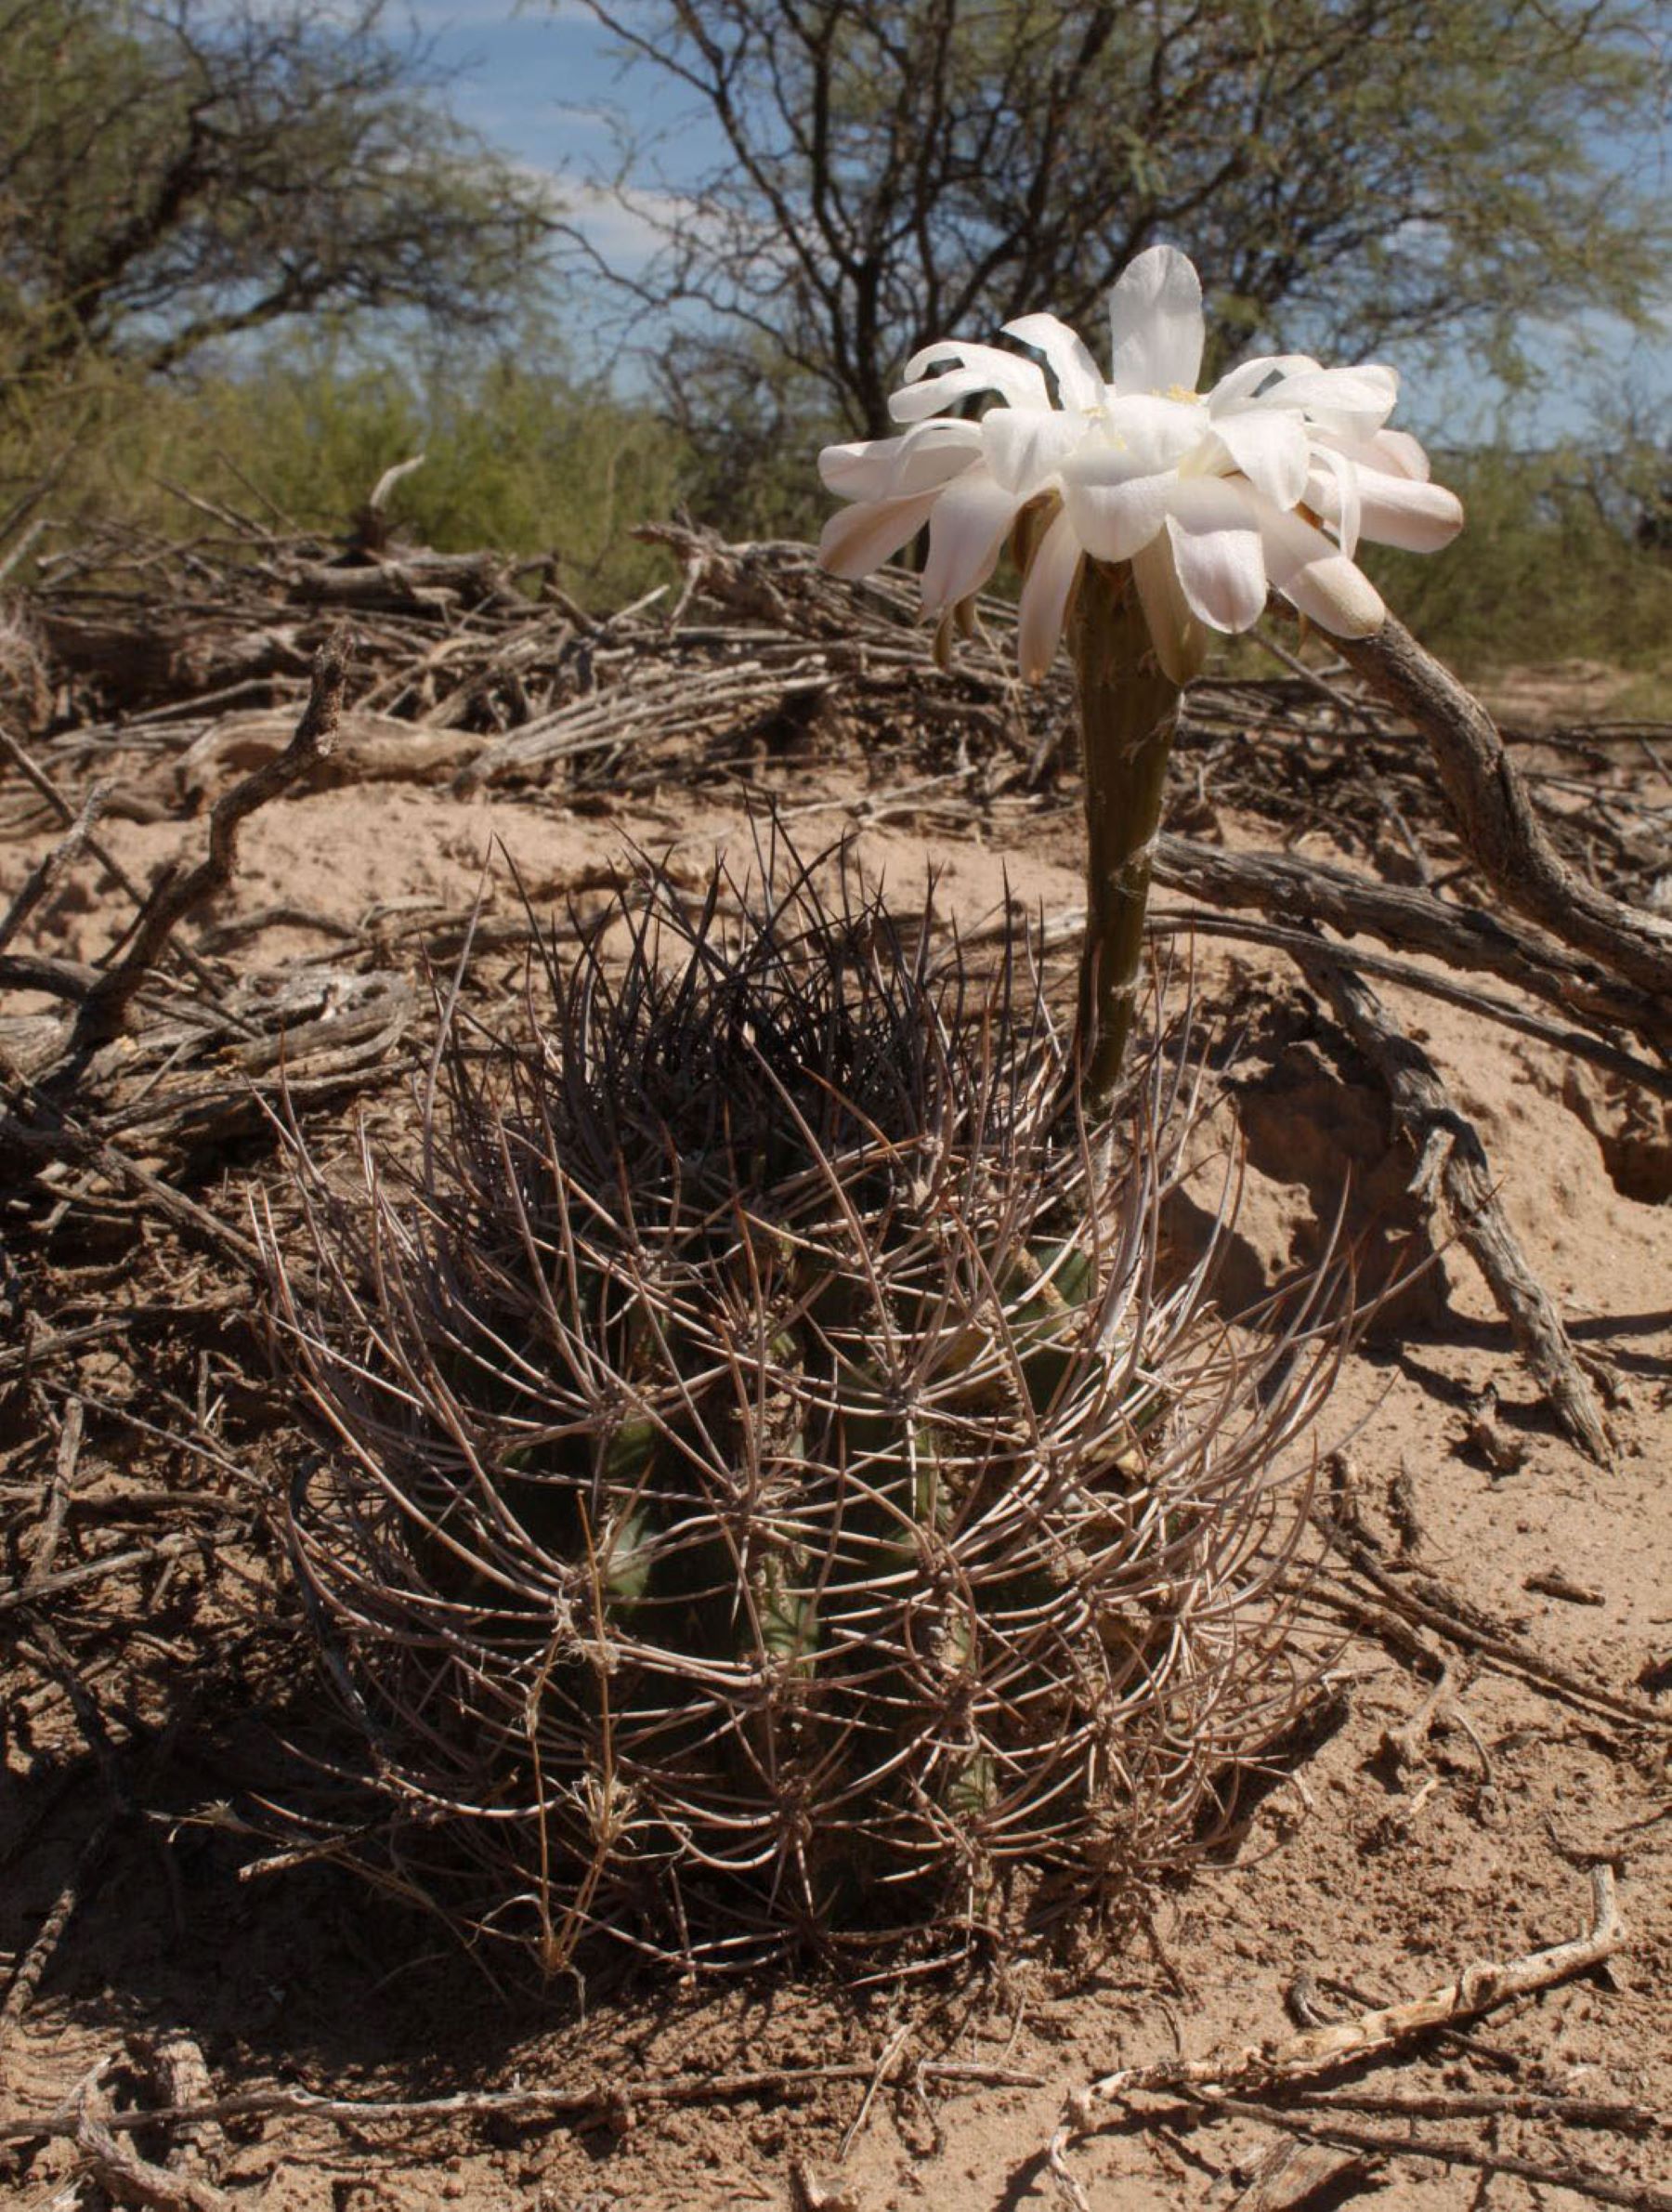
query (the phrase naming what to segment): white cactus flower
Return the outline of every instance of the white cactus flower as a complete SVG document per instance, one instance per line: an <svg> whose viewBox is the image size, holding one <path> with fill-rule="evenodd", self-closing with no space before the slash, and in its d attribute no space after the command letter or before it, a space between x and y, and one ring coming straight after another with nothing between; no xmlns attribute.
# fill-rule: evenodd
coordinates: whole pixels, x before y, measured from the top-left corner
<svg viewBox="0 0 1672 2212"><path fill-rule="evenodd" d="M1019 608L1019 661L1029 681L1044 674L1057 649L1082 559L1130 564L1161 669L1181 686L1200 670L1208 629L1234 634L1253 625L1274 588L1321 628L1343 637L1372 635L1384 620L1383 601L1352 560L1361 538L1422 552L1440 549L1462 525L1460 501L1430 480L1427 457L1414 437L1384 427L1398 395L1395 371L1375 363L1327 370L1304 355L1268 356L1239 364L1204 396L1195 389L1205 336L1199 280L1187 256L1157 245L1130 264L1111 293L1112 378L1106 383L1082 339L1051 314L1025 315L1003 330L1044 360L956 340L926 347L907 366L908 384L890 401L900 437L826 448L819 464L826 487L851 503L829 519L819 558L839 576L860 578L901 550L926 521L931 534L921 589L924 613L942 618L987 582L1017 517L1037 504L1045 528L1035 538ZM975 421L937 412L987 392L998 399Z"/></svg>

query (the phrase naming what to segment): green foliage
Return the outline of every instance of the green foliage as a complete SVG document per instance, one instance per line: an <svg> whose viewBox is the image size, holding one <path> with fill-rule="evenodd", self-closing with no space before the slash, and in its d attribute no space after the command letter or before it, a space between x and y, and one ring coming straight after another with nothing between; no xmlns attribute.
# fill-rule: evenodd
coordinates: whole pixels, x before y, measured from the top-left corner
<svg viewBox="0 0 1672 2212"><path fill-rule="evenodd" d="M0 0L0 49L7 57L7 98L0 105L0 378L39 398L91 357L168 370L232 334L323 310L413 313L440 328L480 327L501 316L534 268L553 216L546 191L453 119L421 50L385 33L381 0L359 0L347 10L313 0Z"/></svg>
<svg viewBox="0 0 1672 2212"><path fill-rule="evenodd" d="M1606 454L1574 445L1528 455L1492 446L1436 457L1436 475L1457 490L1465 501L1467 526L1453 545L1436 556L1362 548L1363 561L1395 612L1437 653L1467 674L1490 674L1509 665L1588 658L1647 672L1672 670L1672 554L1636 542L1650 473L1648 455L1626 451Z"/></svg>
<svg viewBox="0 0 1672 2212"><path fill-rule="evenodd" d="M66 530L113 518L175 531L194 524L175 486L274 523L329 537L343 533L384 470L422 452L426 461L395 488L390 514L406 537L445 550L496 549L534 557L557 550L567 587L598 609L620 604L665 576L665 562L630 536L634 525L682 510L731 537L815 536L826 506L809 462L821 436L782 396L749 409L674 421L648 399L628 400L572 375L551 332L534 324L495 356L462 346L438 350L412 372L326 331L304 343L272 344L244 372L189 381L150 379L121 364L89 362L51 409L0 419L0 512L46 473L56 475L49 509ZM1438 455L1435 473L1464 496L1468 525L1455 545L1437 556L1360 549L1394 611L1468 678L1512 664L1587 657L1643 673L1647 711L1665 711L1652 687L1672 661L1672 553L1639 541L1639 526L1655 514L1664 460L1652 444L1625 438L1525 456L1493 445Z"/></svg>
<svg viewBox="0 0 1672 2212"><path fill-rule="evenodd" d="M389 509L398 528L413 539L446 551L485 546L530 556L557 550L572 587L599 599L638 588L662 566L627 535L637 523L667 514L684 496L686 455L654 415L572 380L560 366L529 366L543 348L532 338L518 353L475 364L438 362L416 384L387 364L336 363L314 351L274 359L253 376L222 384L206 396L205 425L219 454L237 456L242 470L287 515L307 529L340 527L363 501L384 468L422 452L425 462L397 487Z"/></svg>
<svg viewBox="0 0 1672 2212"><path fill-rule="evenodd" d="M678 430L689 456L688 504L693 513L738 540L816 539L830 506L812 463L820 448L846 435L816 382L800 374L764 343L739 347L718 359L709 339L675 340L658 367L657 396Z"/></svg>
<svg viewBox="0 0 1672 2212"><path fill-rule="evenodd" d="M56 471L50 510L70 530L113 518L174 530L194 523L176 492L202 495L273 526L329 537L343 533L385 468L423 452L425 463L396 486L388 509L398 532L441 550L493 549L536 556L556 550L567 586L588 603L608 607L665 578L665 562L629 536L636 523L666 516L686 500L695 470L688 447L655 412L570 377L547 333L529 332L516 351L487 360L452 349L413 373L326 337L269 350L247 371L187 384L154 381L112 364L89 365L78 383L73 412L62 405L44 421L0 425L0 508L45 472Z"/></svg>

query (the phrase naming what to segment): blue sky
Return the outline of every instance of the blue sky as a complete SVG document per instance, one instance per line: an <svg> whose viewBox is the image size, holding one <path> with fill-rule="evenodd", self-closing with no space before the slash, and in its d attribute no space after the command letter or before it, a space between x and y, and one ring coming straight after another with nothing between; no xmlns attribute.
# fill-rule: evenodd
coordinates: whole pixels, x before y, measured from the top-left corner
<svg viewBox="0 0 1672 2212"><path fill-rule="evenodd" d="M625 85L604 33L578 0L533 0L521 9L504 0L409 0L404 11L443 71L456 72L449 98L456 112L504 151L536 169L554 171L608 160L611 143L604 111L630 105L635 127L681 126L671 155L695 172L724 151L715 127L683 105L675 88L658 86L652 72L640 71ZM1599 376L1567 373L1553 334L1549 347L1532 348L1548 373L1541 391L1518 405L1513 429L1515 443L1535 444L1585 432L1592 418ZM1592 333L1614 392L1628 390L1665 418L1672 414L1672 346L1599 322ZM1408 376L1400 418L1419 430L1467 437L1491 434L1490 402L1465 371L1452 390L1439 375L1420 373ZM634 242L620 215L601 212L589 228L620 256Z"/></svg>
<svg viewBox="0 0 1672 2212"><path fill-rule="evenodd" d="M457 113L502 147L538 166L552 167L581 151L589 130L582 111L614 97L614 68L604 56L598 26L582 11L568 7L512 14L500 0L422 0L409 11L440 68L460 71L451 98Z"/></svg>
<svg viewBox="0 0 1672 2212"><path fill-rule="evenodd" d="M635 122L670 123L682 111L678 98L658 89L652 72L641 72L627 92L605 34L590 13L571 0L516 8L503 0L412 0L405 12L441 69L459 72L449 97L456 113L504 150L538 168L554 169L604 152L608 141L602 111L632 102ZM688 148L694 163L712 158L719 146L712 125L699 129Z"/></svg>

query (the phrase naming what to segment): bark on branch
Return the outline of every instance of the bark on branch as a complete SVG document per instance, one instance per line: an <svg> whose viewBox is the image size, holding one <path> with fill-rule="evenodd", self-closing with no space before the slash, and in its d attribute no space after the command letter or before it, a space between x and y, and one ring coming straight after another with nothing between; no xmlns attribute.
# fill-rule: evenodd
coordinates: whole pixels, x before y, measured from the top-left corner
<svg viewBox="0 0 1672 2212"><path fill-rule="evenodd" d="M1301 926L1323 924L1346 936L1367 935L1401 950L1429 954L1463 972L1491 974L1591 1025L1625 1027L1672 1054L1672 999L1620 982L1605 965L1582 958L1506 916L1453 903L1426 889L1379 883L1330 864L1274 852L1234 853L1163 832L1153 869L1156 882L1226 909L1255 909Z"/></svg>
<svg viewBox="0 0 1672 2212"><path fill-rule="evenodd" d="M1395 1126L1414 1148L1418 1164L1410 1188L1430 1207L1441 1199L1461 1242L1474 1259L1512 1330L1518 1348L1564 1429L1591 1458L1604 1467L1613 1463L1613 1440L1588 1378L1578 1359L1560 1313L1530 1265L1498 1201L1484 1147L1473 1124L1458 1110L1429 1054L1397 1027L1374 992L1320 941L1315 957L1301 957L1314 983L1331 1002L1356 1044L1374 1066L1391 1095Z"/></svg>
<svg viewBox="0 0 1672 2212"><path fill-rule="evenodd" d="M121 962L100 978L83 1001L68 1049L68 1058L117 1034L125 1023L126 1012L181 922L229 884L235 866L239 835L244 818L300 779L332 751L340 713L348 656L348 634L339 631L321 647L313 665L311 695L289 746L220 797L211 815L207 857L188 873L165 876L152 892L138 920L131 948Z"/></svg>
<svg viewBox="0 0 1672 2212"><path fill-rule="evenodd" d="M1613 897L1571 870L1560 857L1542 826L1489 713L1391 616L1373 638L1333 641L1353 670L1414 723L1430 743L1444 788L1467 847L1495 887L1512 907L1665 1005L1672 1004L1672 924Z"/></svg>

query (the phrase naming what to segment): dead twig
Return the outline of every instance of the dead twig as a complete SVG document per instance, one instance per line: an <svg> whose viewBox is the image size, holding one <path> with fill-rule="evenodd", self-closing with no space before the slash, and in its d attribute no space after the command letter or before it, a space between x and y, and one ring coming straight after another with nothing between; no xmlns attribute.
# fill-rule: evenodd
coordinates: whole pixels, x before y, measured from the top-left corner
<svg viewBox="0 0 1672 2212"><path fill-rule="evenodd" d="M1414 2158L1510 2176L1541 2187L1568 2190L1601 2203L1627 2207L1630 2212L1672 2212L1672 2194L1648 2182L1632 2181L1568 2162L1535 2162L1460 2139L1425 2137L1398 2128L1376 2128L1323 2118L1313 2106L1300 2112L1245 2098L1222 2097L1186 2088L1179 2092L1192 2103L1215 2114L1254 2121L1299 2135L1308 2141L1384 2158Z"/></svg>
<svg viewBox="0 0 1672 2212"><path fill-rule="evenodd" d="M322 646L314 662L309 699L289 746L274 759L263 764L218 800L211 815L208 851L202 862L183 875L163 876L144 904L128 953L95 985L83 1002L68 1047L69 1058L121 1031L127 1010L181 922L228 885L236 861L239 834L243 818L302 778L330 753L334 740L346 681L349 643L346 632L338 632Z"/></svg>
<svg viewBox="0 0 1672 2212"><path fill-rule="evenodd" d="M108 2061L83 2082L72 2108L70 2131L102 2188L118 2203L157 2208L157 2212L227 2212L232 2201L225 2192L201 2178L158 2166L141 2157L131 2145L119 2140L113 2126L116 2116L101 2086Z"/></svg>
<svg viewBox="0 0 1672 2212"><path fill-rule="evenodd" d="M80 1397L71 1396L66 1403L54 1471L47 1493L42 1526L21 1590L25 1600L36 1597L51 1583L53 1567L65 1520L81 1447L85 1414Z"/></svg>
<svg viewBox="0 0 1672 2212"><path fill-rule="evenodd" d="M31 2008L42 1980L75 1913L98 1882L111 1839L127 1816L125 1812L113 1812L103 1817L86 1836L72 1869L14 1970L0 2007L0 2073L3 2076L6 2051Z"/></svg>
<svg viewBox="0 0 1672 2212"><path fill-rule="evenodd" d="M109 2125L116 2132L278 2116L307 2117L357 2128L381 2122L407 2126L490 2118L514 2124L582 2117L630 2107L702 2105L765 2096L785 2098L831 2083L873 2081L878 2069L869 2062L803 2068L767 2069L702 2077L685 2075L624 2084L602 2079L576 2088L537 2087L494 2091L462 2091L428 2100L363 2100L333 2098L298 2088L251 2090L205 2102L123 2111L111 2114ZM1046 2078L1023 2069L955 2061L925 2061L906 2070L932 2084L1040 2088ZM74 2116L62 2110L0 2124L0 2143L75 2135Z"/></svg>
<svg viewBox="0 0 1672 2212"><path fill-rule="evenodd" d="M0 1590L0 1616L61 1594L135 1565L164 1562L198 1547L199 1538L184 1530L167 1533L151 1544L110 1553L66 1569L19 1589Z"/></svg>
<svg viewBox="0 0 1672 2212"><path fill-rule="evenodd" d="M0 725L0 749L47 804L61 823L73 830L77 821L76 811L4 725ZM85 847L137 906L144 907L147 896L123 868L89 832L85 835Z"/></svg>
<svg viewBox="0 0 1672 2212"><path fill-rule="evenodd" d="M127 2036L129 2049L143 2062L155 2090L172 2106L212 2101L212 2082L201 2045L189 2035L179 2031L155 2033L140 2031ZM170 2153L170 2166L176 2169L199 2166L214 2179L229 2146L223 2130L212 2121L192 2124L181 2123L172 2130L177 2146Z"/></svg>
<svg viewBox="0 0 1672 2212"><path fill-rule="evenodd" d="M1565 2127L1588 2127L1632 2135L1672 2133L1672 2117L1644 2105L1616 2100L1571 2097L1535 2092L1486 2093L1437 2091L1410 2094L1378 2091L1358 2085L1316 2091L1298 2090L1295 2100L1311 2111L1342 2110L1404 2119L1519 2118L1554 2121Z"/></svg>
<svg viewBox="0 0 1672 2212"><path fill-rule="evenodd" d="M1602 1607L1608 1603L1606 1592L1579 1583L1557 1568L1525 1577L1522 1587L1529 1591L1548 1596L1565 1603L1588 1607Z"/></svg>
<svg viewBox="0 0 1672 2212"><path fill-rule="evenodd" d="M24 1121L14 1115L0 1116L0 1137L26 1151L45 1152L54 1158L82 1159L114 1179L142 1191L175 1224L250 1267L260 1263L256 1245L113 1145L59 1109L52 1109L54 1119L46 1128Z"/></svg>
<svg viewBox="0 0 1672 2212"><path fill-rule="evenodd" d="M41 1981L74 1914L100 1878L107 1852L116 1833L134 1815L134 1797L98 1702L85 1683L75 1658L49 1621L32 1616L33 1644L19 1640L15 1648L59 1687L69 1698L88 1749L104 1780L111 1807L88 1833L71 1873L15 1970L0 2008L0 2058L30 2009ZM32 1597L51 1589L47 1583L37 1587Z"/></svg>
<svg viewBox="0 0 1672 2212"><path fill-rule="evenodd" d="M1342 1611L1374 1633L1428 1658L1432 1656L1418 1638L1423 1628L1486 1658L1594 1718L1604 1718L1661 1734L1672 1730L1672 1714L1646 1699L1635 1699L1572 1673L1471 1607L1432 1577L1394 1574L1384 1568L1368 1547L1330 1514L1314 1506L1313 1519L1330 1543L1378 1593L1385 1604L1373 1606L1353 1591L1340 1590L1320 1578L1311 1594Z"/></svg>
<svg viewBox="0 0 1672 2212"><path fill-rule="evenodd" d="M838 2154L838 2163L845 2163L855 2142L863 2130L878 2091L889 2076L912 2032L908 2023L897 2030L884 2047L862 2098L857 2113L843 2135Z"/></svg>
<svg viewBox="0 0 1672 2212"><path fill-rule="evenodd" d="M112 788L109 781L100 780L89 788L80 811L64 836L29 874L0 922L0 950L9 944L32 911L53 891L62 875L85 846Z"/></svg>
<svg viewBox="0 0 1672 2212"><path fill-rule="evenodd" d="M1613 1870L1601 1865L1591 1868L1592 1919L1590 1927L1574 1940L1505 1962L1475 1962L1426 1996L1368 2010L1352 2019L1310 2029L1278 2042L1252 2046L1215 2060L1171 2059L1119 2070L1070 2093L1048 2154L1051 2170L1069 2202L1084 2212L1088 2201L1066 2166L1066 2154L1074 2140L1096 2127L1098 2108L1150 2092L1199 2096L1221 2107L1232 2097L1282 2090L1394 2050L1435 2028L1452 2026L1593 1968L1615 1953L1624 1940Z"/></svg>
<svg viewBox="0 0 1672 2212"><path fill-rule="evenodd" d="M1343 2154L1316 2144L1304 2144L1291 2137L1279 2141L1261 2160L1247 2183L1228 2206L1228 2212L1285 2212L1319 2200L1326 2191L1341 2192L1347 2184L1370 2170L1369 2162L1356 2154Z"/></svg>
<svg viewBox="0 0 1672 2212"><path fill-rule="evenodd" d="M1330 949L1343 965L1478 1014L1572 1057L1584 1060L1663 1098L1672 1099L1672 1067L1660 1066L1588 1032L1533 1013L1500 995L1467 986L1410 962L1361 948L1338 948L1331 941ZM1185 933L1231 937L1269 945L1287 952L1304 967L1318 938L1310 925L1292 927L1196 909L1155 910L1145 920L1151 936Z"/></svg>

